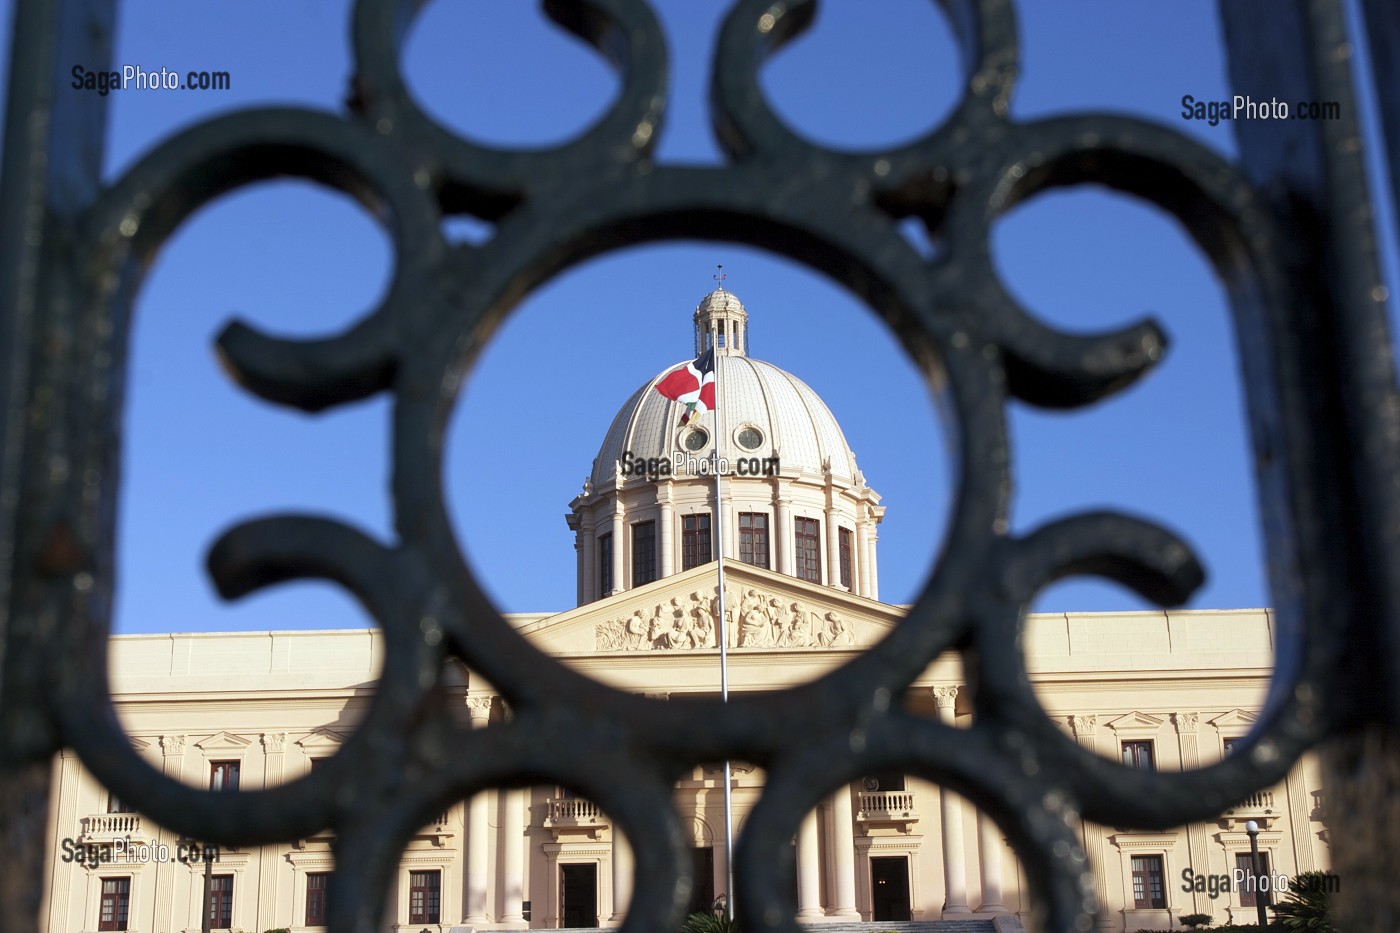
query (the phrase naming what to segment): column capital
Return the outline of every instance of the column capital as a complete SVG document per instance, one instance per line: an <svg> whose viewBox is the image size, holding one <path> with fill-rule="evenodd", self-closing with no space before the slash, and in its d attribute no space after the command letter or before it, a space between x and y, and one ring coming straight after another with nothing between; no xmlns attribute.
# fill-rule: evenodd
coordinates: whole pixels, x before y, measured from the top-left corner
<svg viewBox="0 0 1400 933"><path fill-rule="evenodd" d="M479 723L484 724L488 719L496 698L492 695L484 695L480 696L466 696L466 703L470 720L475 724Z"/></svg>
<svg viewBox="0 0 1400 933"><path fill-rule="evenodd" d="M1093 736L1097 730L1097 716L1093 714L1075 715L1069 717L1070 723L1076 737Z"/></svg>
<svg viewBox="0 0 1400 933"><path fill-rule="evenodd" d="M940 709L954 709L961 685L950 685L948 686L936 686L931 688L931 692L935 700L936 707Z"/></svg>
<svg viewBox="0 0 1400 933"><path fill-rule="evenodd" d="M287 733L283 732L275 733L262 733L260 739L263 747L268 754L283 754L287 737Z"/></svg>
<svg viewBox="0 0 1400 933"><path fill-rule="evenodd" d="M1197 733L1199 726L1199 713L1195 712L1187 712L1185 713L1172 713L1171 719L1179 734L1192 733Z"/></svg>
<svg viewBox="0 0 1400 933"><path fill-rule="evenodd" d="M163 753L166 757L170 757L182 755L184 751L186 735L162 735L159 740Z"/></svg>

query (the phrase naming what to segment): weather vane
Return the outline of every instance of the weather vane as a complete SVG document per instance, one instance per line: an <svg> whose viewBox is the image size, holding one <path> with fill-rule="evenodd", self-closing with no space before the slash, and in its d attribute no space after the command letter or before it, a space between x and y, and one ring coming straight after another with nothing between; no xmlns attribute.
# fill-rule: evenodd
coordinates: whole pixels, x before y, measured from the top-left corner
<svg viewBox="0 0 1400 933"><path fill-rule="evenodd" d="M722 273L723 268L722 264L717 264L717 272L712 277L719 285L720 289L723 287L723 283L727 278L727 274Z"/></svg>

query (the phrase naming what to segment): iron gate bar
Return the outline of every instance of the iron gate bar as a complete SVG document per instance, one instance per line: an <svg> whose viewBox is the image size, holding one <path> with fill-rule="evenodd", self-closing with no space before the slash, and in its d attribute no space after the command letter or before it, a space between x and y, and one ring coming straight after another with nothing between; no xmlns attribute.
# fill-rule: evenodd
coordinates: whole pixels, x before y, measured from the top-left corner
<svg viewBox="0 0 1400 933"><path fill-rule="evenodd" d="M1259 0L1220 4L1236 92L1342 102L1341 121L1237 124L1239 165L1153 123L1098 114L1016 123L1007 113L1019 63L1013 10L1007 0L948 0L943 5L964 53L965 97L943 124L911 144L877 152L835 153L797 137L772 112L756 80L762 62L810 22L813 0L739 0L726 15L713 66L710 112L727 164L697 169L659 165L652 159L666 105L666 54L659 24L643 0L546 0L545 10L612 61L623 89L607 114L577 140L540 153L492 149L462 139L431 120L404 89L397 62L418 5L410 0L359 0L352 19L357 73L347 114L261 108L208 121L159 144L113 185L101 186L105 99L63 93L62 61L111 62L112 0L32 0L17 8L0 210L0 402L5 432L0 474L0 811L11 870L0 876L0 912L14 930L37 931L50 758L69 745L107 788L167 828L224 845L253 845L334 829L337 868L327 903L333 931L370 933L408 837L446 805L486 788L558 782L587 795L618 821L639 856L626 932L674 929L689 895L691 869L670 793L675 780L695 763L739 757L768 769L768 782L737 849L741 920L749 930L795 931L789 842L804 814L846 780L893 767L955 789L991 815L1014 844L1053 930L1088 930L1096 905L1078 820L1161 828L1209 817L1281 778L1304 751L1327 736L1383 735L1348 759L1339 799L1395 756L1390 732L1400 719L1397 577L1397 400L1339 0ZM468 369L507 313L556 272L625 245L684 237L750 243L820 270L865 300L889 325L957 417L959 488L943 554L916 606L884 641L821 680L770 697L656 702L606 688L538 653L511 630L471 577L443 508L441 471L444 428ZM380 218L395 242L394 280L381 305L339 336L317 341L278 340L236 321L219 336L218 350L242 386L274 403L315 411L384 391L393 395L395 541L379 542L339 522L291 514L228 530L209 553L209 573L229 599L290 579L325 577L352 592L384 631L387 658L368 718L328 765L284 787L229 796L198 790L157 775L131 748L113 713L107 675L122 400L130 310L149 259L193 210L244 184L292 175L354 196ZM1235 319L1280 642L1268 703L1241 754L1192 773L1141 773L1083 751L1048 720L1031 690L1017 639L1032 596L1056 578L1085 573L1115 580L1164 606L1183 602L1204 578L1190 547L1162 527L1113 513L1079 514L1017 537L1007 527L1012 455L1004 425L1009 400L1069 409L1115 393L1158 363L1168 346L1154 321L1087 338L1053 330L1012 299L989 262L989 226L1014 205L1056 186L1100 183L1154 203L1183 224L1225 281ZM961 650L972 693L973 726L956 729L903 712L903 691L940 652ZM513 712L510 721L464 732L445 709L439 675L454 656L498 687ZM494 237L479 246L447 244L439 222L454 213L495 221ZM926 261L899 236L898 221L919 216L943 249ZM1338 834L1338 864L1381 856L1388 840ZM1400 893L1387 888L1352 928L1386 930ZM1394 114L1400 89L1378 85L1383 113ZM1390 47L1378 44L1376 74L1388 74Z"/></svg>

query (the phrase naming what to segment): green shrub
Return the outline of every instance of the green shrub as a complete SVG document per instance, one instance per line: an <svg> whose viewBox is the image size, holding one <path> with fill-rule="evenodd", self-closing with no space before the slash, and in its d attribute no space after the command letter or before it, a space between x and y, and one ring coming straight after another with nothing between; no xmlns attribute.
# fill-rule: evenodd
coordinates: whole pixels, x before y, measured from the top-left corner
<svg viewBox="0 0 1400 933"><path fill-rule="evenodd" d="M1291 879L1285 899L1273 907L1276 926L1285 931L1305 931L1309 933L1338 933L1329 916L1330 903L1328 889L1331 876L1323 872L1302 872Z"/></svg>
<svg viewBox="0 0 1400 933"><path fill-rule="evenodd" d="M1179 918L1182 925L1190 929L1194 930L1199 928L1208 927L1214 923L1214 917L1210 914L1202 913L1184 915Z"/></svg>
<svg viewBox="0 0 1400 933"><path fill-rule="evenodd" d="M700 911L691 914L687 917L682 927L682 933L738 933L738 925L723 912L717 913L707 911Z"/></svg>

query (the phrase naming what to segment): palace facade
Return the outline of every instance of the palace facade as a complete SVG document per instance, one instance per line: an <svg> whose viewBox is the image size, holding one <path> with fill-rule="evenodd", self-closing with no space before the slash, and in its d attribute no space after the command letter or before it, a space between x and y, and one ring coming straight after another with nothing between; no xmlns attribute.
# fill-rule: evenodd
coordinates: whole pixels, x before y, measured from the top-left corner
<svg viewBox="0 0 1400 933"><path fill-rule="evenodd" d="M717 288L695 310L697 356L713 349L720 388L717 410L680 425L683 404L662 397L648 380L620 410L566 519L575 536L578 605L570 611L510 616L522 636L579 670L618 688L654 697L718 694L718 637L727 633L733 691L771 691L812 679L853 657L899 622L906 608L878 600L878 528L886 513L825 403L800 379L748 355L747 312L730 292ZM119 636L110 644L114 702L136 748L160 772L200 787L249 790L294 780L334 753L366 711L381 663L382 641L374 630ZM1217 760L1248 732L1262 704L1274 657L1274 624L1267 609L1032 615L1024 644L1030 674L1047 715L1087 750L1141 769L1188 770ZM193 933L201 928L208 874L210 923L215 930L321 930L332 855L328 836L220 853L208 867L188 841L154 824L107 793L69 751L55 762L45 914L50 932ZM406 848L382 930L435 931L615 926L624 918L632 881L633 854L604 811L557 786L482 793L440 814ZM797 917L803 924L960 918L1015 930L1032 905L1026 881L1000 830L958 795L898 773L873 774L838 791L805 818L795 839ZM1174 929L1184 913L1252 923L1255 895L1228 885L1191 885L1190 878L1231 876L1249 851L1245 821L1256 820L1269 873L1290 875L1329 866L1321 784L1313 759L1305 758L1284 781L1210 821L1161 832L1089 824L1083 830L1106 930ZM698 884L693 906L706 909L725 890L723 771L699 766L675 787L675 805L690 833ZM910 708L954 725L971 722L960 661L952 654L932 663L909 691ZM483 726L506 713L490 685L459 667L450 686L463 724ZM762 770L737 762L730 779L737 828L764 786ZM731 468L717 518L713 478L701 467L719 439ZM723 626L716 611L714 531L723 535L726 585ZM170 861L121 858L144 844L170 853Z"/></svg>

